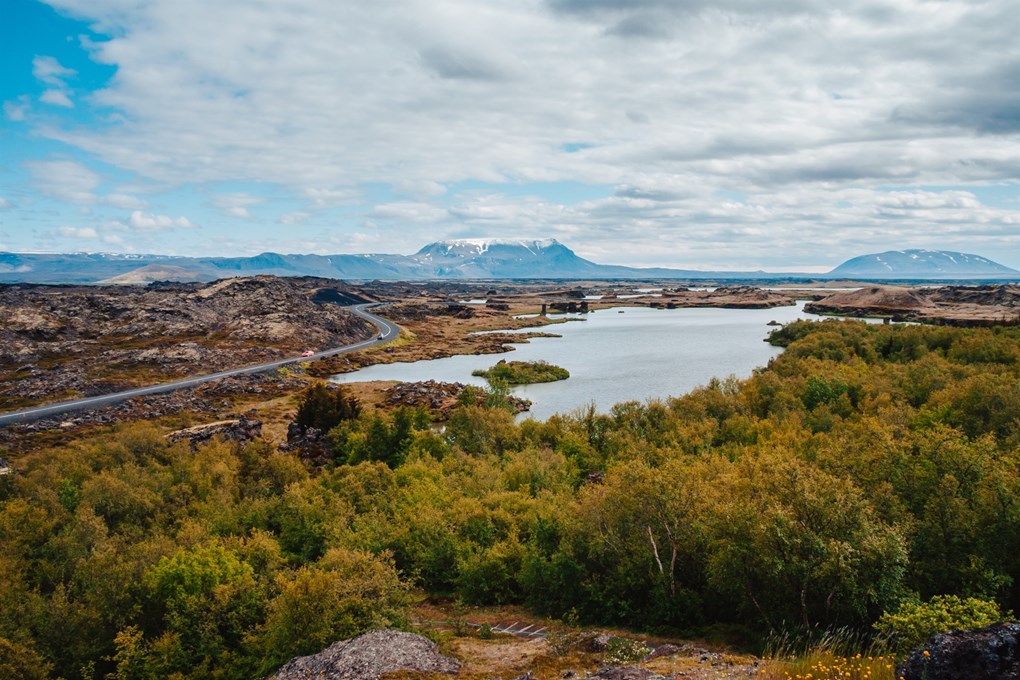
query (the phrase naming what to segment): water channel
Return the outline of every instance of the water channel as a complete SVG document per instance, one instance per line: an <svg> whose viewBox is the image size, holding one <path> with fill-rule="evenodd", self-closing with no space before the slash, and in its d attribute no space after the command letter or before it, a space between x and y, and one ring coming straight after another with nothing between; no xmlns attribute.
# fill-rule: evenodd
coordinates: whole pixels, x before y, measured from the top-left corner
<svg viewBox="0 0 1020 680"><path fill-rule="evenodd" d="M485 380L471 376L471 371L490 367L501 359L529 361L543 360L570 370L571 377L565 381L515 387L512 393L531 400L534 405L525 416L543 420L553 414L569 412L594 402L598 410L605 413L616 403L633 400L641 401L680 395L708 382L713 377L746 377L782 351L763 341L771 329L768 323L821 318L803 311L803 303L792 306L760 310L710 308L659 310L643 307L619 307L572 317L578 319L530 330L558 333L562 338L535 338L528 343L514 345L515 351L497 355L470 355L407 363L381 364L331 378L339 383L388 380L413 381L433 380L485 385Z"/></svg>

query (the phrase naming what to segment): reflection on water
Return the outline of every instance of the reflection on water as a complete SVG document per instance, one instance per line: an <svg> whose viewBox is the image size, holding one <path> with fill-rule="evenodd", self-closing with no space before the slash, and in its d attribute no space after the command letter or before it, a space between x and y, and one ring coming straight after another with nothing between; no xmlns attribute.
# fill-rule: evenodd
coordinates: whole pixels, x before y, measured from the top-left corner
<svg viewBox="0 0 1020 680"><path fill-rule="evenodd" d="M759 310L703 308L699 309L656 310L642 307L627 307L624 315L616 309L601 310L585 315L585 320L532 330L547 330L563 336L558 338L537 338L504 355L461 356L425 361L379 365L332 377L337 383L379 380L421 381L432 380L484 385L484 380L471 376L473 370L493 366L499 359L532 361L541 360L569 369L571 376L567 381L516 387L513 392L534 402L529 416L542 420L557 412L569 412L593 402L602 413L618 402L680 395L708 382L712 377L749 376L755 368L765 365L782 350L763 342L769 331L768 321L784 323L800 318L821 318L802 311L802 305Z"/></svg>

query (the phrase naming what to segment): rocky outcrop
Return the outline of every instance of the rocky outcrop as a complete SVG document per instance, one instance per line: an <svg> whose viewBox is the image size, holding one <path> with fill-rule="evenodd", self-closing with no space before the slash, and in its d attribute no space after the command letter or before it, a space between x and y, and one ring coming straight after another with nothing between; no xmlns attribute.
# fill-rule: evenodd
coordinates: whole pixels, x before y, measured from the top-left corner
<svg viewBox="0 0 1020 680"><path fill-rule="evenodd" d="M5 476L13 474L13 469L8 461L4 458L0 458L0 476Z"/></svg>
<svg viewBox="0 0 1020 680"><path fill-rule="evenodd" d="M684 296L689 298L698 299L706 306L725 308L750 309L764 309L792 305L795 301L787 294L753 286L733 285L735 286L721 286L711 291L688 291Z"/></svg>
<svg viewBox="0 0 1020 680"><path fill-rule="evenodd" d="M893 286L871 286L852 291L840 291L805 305L805 311L812 313L835 314L850 316L881 316L899 320L905 320L963 326L1015 325L1020 319L1020 287L1013 285L988 285L984 286L948 286L934 289L924 288L913 289Z"/></svg>
<svg viewBox="0 0 1020 680"><path fill-rule="evenodd" d="M442 304L413 302L390 305L387 310L387 316L395 321L420 321L430 317L452 317L462 319L471 319L475 314L475 310L466 305L455 303Z"/></svg>
<svg viewBox="0 0 1020 680"><path fill-rule="evenodd" d="M262 400L288 393L293 393L307 386L307 382L299 378L270 373L233 376L201 385L195 388L138 397L110 405L23 423L15 423L0 429L0 446L13 447L23 443L35 433L65 432L68 436L85 428L111 425L116 423L142 419L152 420L183 413L198 417L222 420L237 417L232 401L238 398L247 399L256 394ZM249 420L255 415L248 413Z"/></svg>
<svg viewBox="0 0 1020 680"><path fill-rule="evenodd" d="M237 419L225 420L188 428L169 433L166 438L171 442L188 441L193 451L201 444L205 443L216 437L220 437L225 440L242 443L261 437L262 423L258 420L250 420L243 416Z"/></svg>
<svg viewBox="0 0 1020 680"><path fill-rule="evenodd" d="M907 680L1014 680L1020 677L1020 651L1018 647L1018 635L1020 631L1020 623L998 623L983 628L964 631L953 631L933 636L926 645L911 652L907 660L897 671L897 676Z"/></svg>
<svg viewBox="0 0 1020 680"><path fill-rule="evenodd" d="M430 380L418 382L402 382L386 390L385 405L392 407L422 407L438 415L445 416L462 401L462 396L468 386L461 383L447 383ZM508 394L508 399L518 413L529 410L531 402ZM484 392L476 388L478 394L476 399L479 403L484 400Z"/></svg>
<svg viewBox="0 0 1020 680"><path fill-rule="evenodd" d="M267 680L374 680L387 673L406 672L457 674L461 665L459 661L441 654L434 643L419 635L391 630L376 630L346 641L338 641L318 654L292 659Z"/></svg>
<svg viewBox="0 0 1020 680"><path fill-rule="evenodd" d="M327 464L331 458L330 451L330 443L322 429L315 427L303 427L296 422L292 422L288 425L286 442L279 446L279 450L285 452L294 452L305 460L317 464Z"/></svg>
<svg viewBox="0 0 1020 680"><path fill-rule="evenodd" d="M870 286L859 290L835 292L816 302L811 302L805 305L805 311L813 313L835 313L856 316L922 316L934 309L934 303L923 291L893 286Z"/></svg>
<svg viewBox="0 0 1020 680"><path fill-rule="evenodd" d="M89 396L137 385L140 379L151 382L298 355L306 349L336 347L373 336L375 327L334 303L360 298L341 282L318 279L287 279L271 277L225 279L209 284L156 284L144 287L43 286L27 285L0 286L0 399L19 406L80 395Z"/></svg>

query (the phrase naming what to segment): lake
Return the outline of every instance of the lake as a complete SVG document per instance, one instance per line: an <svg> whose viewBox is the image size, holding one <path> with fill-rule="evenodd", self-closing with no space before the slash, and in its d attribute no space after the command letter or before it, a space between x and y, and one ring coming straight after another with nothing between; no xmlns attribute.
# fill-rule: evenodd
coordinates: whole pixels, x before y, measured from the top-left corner
<svg viewBox="0 0 1020 680"><path fill-rule="evenodd" d="M615 403L680 395L708 382L713 377L746 377L782 351L763 341L772 328L766 324L772 320L784 323L800 318L817 319L822 318L802 311L803 303L792 306L760 310L706 308L667 310L633 307L607 309L571 317L583 319L525 331L537 330L560 334L561 338L536 338L506 354L460 356L409 363L380 364L330 378L339 383L386 380L413 381L433 380L485 385L485 380L471 376L471 371L490 367L501 359L529 361L543 360L570 370L571 377L565 381L515 387L512 393L533 401L532 410L524 415L543 420L554 414L569 412L594 402L599 412L607 412Z"/></svg>

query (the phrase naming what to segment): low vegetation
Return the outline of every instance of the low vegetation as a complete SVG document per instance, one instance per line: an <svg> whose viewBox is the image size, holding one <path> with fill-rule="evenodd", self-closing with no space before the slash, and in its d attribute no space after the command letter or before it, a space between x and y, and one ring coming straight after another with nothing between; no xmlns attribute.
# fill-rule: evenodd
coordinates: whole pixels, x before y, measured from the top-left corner
<svg viewBox="0 0 1020 680"><path fill-rule="evenodd" d="M465 404L452 412L442 433L418 410L360 414L330 399L307 411L342 417L327 437L327 465L314 468L265 444L170 445L154 428L139 424L18 459L19 474L0 478L0 664L35 658L38 678L259 678L290 657L375 626L405 624L411 592L442 594L469 603L521 605L551 617L654 631L723 631L751 642L784 631L810 642L813 632L846 628L865 643L875 624L907 635L932 617L908 602L956 611L946 594L978 613L1016 609L1020 591L1020 330L877 326L836 321L787 325L773 337L788 350L746 381L717 380L685 396L660 402L620 404L604 415L590 408L543 422L516 422L508 409ZM878 662L836 649L810 662L880 678ZM792 674L841 677L807 665ZM20 677L10 664L0 674Z"/></svg>
<svg viewBox="0 0 1020 680"><path fill-rule="evenodd" d="M955 595L936 595L926 602L904 602L896 612L885 612L873 626L899 651L904 652L921 645L932 636L938 633L953 630L964 630L982 627L1012 618L1012 612L1003 612L996 602L971 597L961 598Z"/></svg>
<svg viewBox="0 0 1020 680"><path fill-rule="evenodd" d="M526 362L522 361L509 361L502 360L489 369L473 371L472 375L484 378L491 383L501 382L510 385L516 385L551 382L568 379L570 375L566 369L541 361Z"/></svg>

